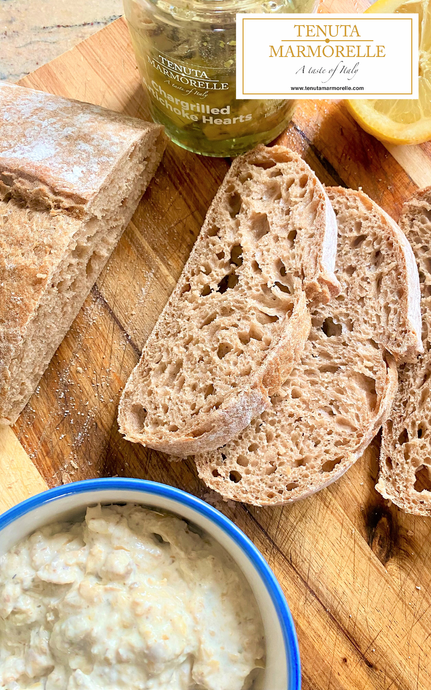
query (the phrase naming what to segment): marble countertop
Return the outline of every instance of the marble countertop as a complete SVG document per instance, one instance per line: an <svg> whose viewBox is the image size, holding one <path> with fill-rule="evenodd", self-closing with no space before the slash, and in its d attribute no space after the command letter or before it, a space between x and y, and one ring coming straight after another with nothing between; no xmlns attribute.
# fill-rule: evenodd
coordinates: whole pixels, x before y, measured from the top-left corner
<svg viewBox="0 0 431 690"><path fill-rule="evenodd" d="M122 0L0 0L0 80L15 81L69 49L123 14Z"/></svg>

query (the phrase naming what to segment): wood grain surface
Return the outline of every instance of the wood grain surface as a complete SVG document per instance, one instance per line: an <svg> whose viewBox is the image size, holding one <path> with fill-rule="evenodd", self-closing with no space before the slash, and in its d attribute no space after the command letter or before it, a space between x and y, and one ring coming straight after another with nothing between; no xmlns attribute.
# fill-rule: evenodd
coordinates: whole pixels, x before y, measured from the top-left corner
<svg viewBox="0 0 431 690"><path fill-rule="evenodd" d="M302 659L304 690L429 690L431 686L431 521L406 515L382 499L373 489L377 474L377 440L343 479L317 495L289 507L257 508L223 502L200 482L191 462L170 462L165 455L125 442L117 431L116 414L119 396L144 343L177 280L199 230L206 211L229 165L228 161L203 158L169 145L161 166L110 261L47 370L38 389L14 428L20 447L10 431L0 433L0 470L3 476L0 509L39 489L89 477L118 475L153 479L179 487L210 501L237 523L263 552L282 585L296 623ZM357 127L342 103L334 101L303 101L282 140L301 154L324 183L362 188L396 219L404 200L419 186L431 183L431 146L387 148ZM23 85L103 105L136 116L148 118L147 100L139 79L124 20L119 20L69 52L21 81ZM339 2L332 0L332 9L340 9Z"/></svg>

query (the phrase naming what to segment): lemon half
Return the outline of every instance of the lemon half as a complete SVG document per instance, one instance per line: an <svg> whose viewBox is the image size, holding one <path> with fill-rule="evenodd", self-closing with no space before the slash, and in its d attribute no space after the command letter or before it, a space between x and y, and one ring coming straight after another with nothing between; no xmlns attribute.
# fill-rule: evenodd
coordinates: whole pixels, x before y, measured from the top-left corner
<svg viewBox="0 0 431 690"><path fill-rule="evenodd" d="M400 3L400 0L379 0L365 11L369 13L417 13L419 17L419 99L397 100L348 100L347 105L350 112L363 129L370 133L380 140L398 144L417 144L431 139L431 0L409 0Z"/></svg>

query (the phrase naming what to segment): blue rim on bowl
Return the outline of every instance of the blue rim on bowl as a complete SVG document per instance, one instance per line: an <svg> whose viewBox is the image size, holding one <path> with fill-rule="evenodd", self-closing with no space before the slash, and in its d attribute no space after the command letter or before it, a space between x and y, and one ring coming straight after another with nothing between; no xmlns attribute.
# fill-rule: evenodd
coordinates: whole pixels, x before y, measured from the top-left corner
<svg viewBox="0 0 431 690"><path fill-rule="evenodd" d="M229 519L220 512L202 500L177 488L151 481L131 478L98 478L71 483L47 490L23 501L0 515L0 532L11 523L37 507L73 494L110 489L117 490L134 490L176 500L195 510L214 523L228 534L247 556L254 565L266 587L276 610L282 631L287 656L288 678L288 690L300 690L301 684L301 672L298 642L292 616L285 597L275 576L263 556L246 535Z"/></svg>

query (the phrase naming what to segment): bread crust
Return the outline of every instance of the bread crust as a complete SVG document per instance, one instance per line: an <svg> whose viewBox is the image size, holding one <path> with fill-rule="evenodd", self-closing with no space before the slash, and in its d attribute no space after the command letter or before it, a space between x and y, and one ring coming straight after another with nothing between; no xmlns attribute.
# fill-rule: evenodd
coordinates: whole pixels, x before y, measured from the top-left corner
<svg viewBox="0 0 431 690"><path fill-rule="evenodd" d="M79 217L85 212L93 212L92 203L106 184L111 181L111 174L147 132L157 132L166 144L162 127L96 106L3 82L0 86L0 198L11 195L32 204L38 202L48 208L66 209Z"/></svg>
<svg viewBox="0 0 431 690"><path fill-rule="evenodd" d="M225 443L247 425L252 418L270 404L268 397L278 390L302 350L310 329L309 304L329 301L340 289L332 270L335 259L336 237L336 223L328 198L314 174L297 154L281 146L260 147L234 161L211 206L201 232L181 277L146 344L140 362L130 377L120 402L118 419L120 430L127 439L179 457L214 449ZM250 373L239 379L223 393L217 409L195 415L191 413L181 425L167 412L158 414L168 416L176 430L171 433L165 428L149 428L147 413L155 417L154 397L150 398L146 391L153 388L153 373L161 342L168 339L174 349L177 341L183 338L181 330L188 327L180 307L183 293L190 290L190 281L200 281L207 261L207 248L214 235L214 227L230 229L231 217L233 242L238 241L249 263L234 270L241 277L254 256L259 271L263 273L262 284L267 293L263 316L273 321L278 320L277 329L268 352ZM269 260L264 237L272 237L270 230L258 224L265 221L265 194L274 194L279 199L282 193L279 180L284 180L276 165L289 163L300 181L295 188L291 179L289 193L303 196L312 191L310 206L316 222L301 234L308 207L305 203L296 203L297 215L287 221L294 225L301 240L301 278L295 276L296 286L294 296L286 297L289 288L269 276L273 268L265 265ZM232 311L231 319L242 314L244 307L236 307L238 297L223 298L213 286L210 273L208 291L215 290L208 303L217 305L222 322L224 306ZM238 199L238 189L245 189L254 169L265 178L267 187L261 189L262 199L258 198L255 187L251 188L250 197ZM279 298L291 300L290 312L279 319L274 305ZM237 221L238 210L231 205L247 205L243 220ZM174 355L181 361L191 356L186 347ZM270 285L278 285L284 292L271 293ZM174 354L169 354L168 372L173 364ZM169 396L169 386L156 396ZM205 309L205 300L200 300L198 313ZM240 332L242 327L238 324L230 333ZM176 372L177 380L182 376L182 368ZM279 235L288 231L282 226ZM237 224L244 222L245 229Z"/></svg>

